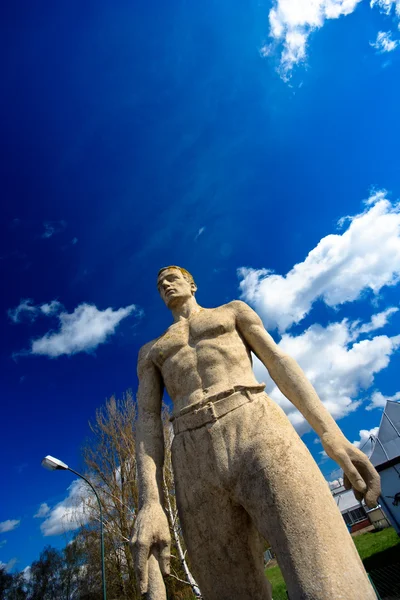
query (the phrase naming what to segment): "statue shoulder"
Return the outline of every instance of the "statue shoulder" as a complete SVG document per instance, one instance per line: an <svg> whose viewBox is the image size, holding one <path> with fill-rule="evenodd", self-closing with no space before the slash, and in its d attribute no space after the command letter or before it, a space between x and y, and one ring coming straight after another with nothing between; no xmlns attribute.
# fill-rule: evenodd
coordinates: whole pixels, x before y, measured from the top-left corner
<svg viewBox="0 0 400 600"><path fill-rule="evenodd" d="M256 326L258 327L262 325L262 322L259 316L248 304L244 302L239 300L235 300L227 304L226 306L233 314L235 318L237 326L242 329L246 329L252 326Z"/></svg>
<svg viewBox="0 0 400 600"><path fill-rule="evenodd" d="M141 347L138 354L138 363L144 363L151 360L150 356L152 348L159 338L157 338L153 340L148 342Z"/></svg>
<svg viewBox="0 0 400 600"><path fill-rule="evenodd" d="M244 311L252 311L251 307L246 303L240 300L234 300L223 306L230 310L236 313L236 314L240 313Z"/></svg>
<svg viewBox="0 0 400 600"><path fill-rule="evenodd" d="M238 323L244 320L247 321L252 320L256 314L250 306L244 302L240 300L235 300L220 306L213 310L224 314Z"/></svg>

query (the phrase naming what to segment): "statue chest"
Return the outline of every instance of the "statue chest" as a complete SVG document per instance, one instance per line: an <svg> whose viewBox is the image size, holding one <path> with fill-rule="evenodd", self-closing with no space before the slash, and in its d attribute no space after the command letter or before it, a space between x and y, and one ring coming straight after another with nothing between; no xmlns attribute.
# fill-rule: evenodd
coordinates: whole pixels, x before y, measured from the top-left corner
<svg viewBox="0 0 400 600"><path fill-rule="evenodd" d="M215 309L207 310L205 309L188 320L184 320L174 324L160 337L154 345L151 351L151 358L160 368L168 360L189 360L191 355L195 355L201 347L213 344L217 339L234 330L234 323L232 318Z"/></svg>

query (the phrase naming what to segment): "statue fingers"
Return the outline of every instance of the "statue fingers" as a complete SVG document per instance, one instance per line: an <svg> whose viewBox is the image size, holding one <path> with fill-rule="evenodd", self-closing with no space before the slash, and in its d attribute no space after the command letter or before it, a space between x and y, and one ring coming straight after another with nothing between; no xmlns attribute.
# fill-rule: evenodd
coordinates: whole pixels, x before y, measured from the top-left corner
<svg viewBox="0 0 400 600"><path fill-rule="evenodd" d="M367 485L367 490L364 497L366 503L369 508L373 508L377 506L378 502L378 499L381 494L381 490L380 477L378 473L373 466L369 463L366 467L367 471L366 477Z"/></svg>
<svg viewBox="0 0 400 600"><path fill-rule="evenodd" d="M134 556L136 575L137 576L140 593L143 594L147 593L148 587L148 561L150 550L149 545L138 539L135 544L134 549Z"/></svg>
<svg viewBox="0 0 400 600"><path fill-rule="evenodd" d="M378 503L379 493L378 494L373 490L368 490L364 497L365 502L367 506L371 509L377 507Z"/></svg>
<svg viewBox="0 0 400 600"><path fill-rule="evenodd" d="M168 542L160 543L159 564L163 576L168 576L170 573L170 545Z"/></svg>
<svg viewBox="0 0 400 600"><path fill-rule="evenodd" d="M167 600L165 585L161 571L160 567L159 556L159 551L158 547L154 547L149 557L148 562L148 589L145 598L148 600Z"/></svg>
<svg viewBox="0 0 400 600"><path fill-rule="evenodd" d="M347 473L343 473L343 485L347 491L348 490L352 488L352 487L351 483L349 479L346 474Z"/></svg>
<svg viewBox="0 0 400 600"><path fill-rule="evenodd" d="M381 493L380 476L365 454L358 452L353 458L353 462L357 467L358 471L366 483L366 488L363 493L362 496L365 502L369 508L374 508L378 503L378 499Z"/></svg>
<svg viewBox="0 0 400 600"><path fill-rule="evenodd" d="M364 480L359 472L352 462L347 453L343 453L338 457L338 461L344 472L350 482L353 489L363 494L366 492L367 486Z"/></svg>
<svg viewBox="0 0 400 600"><path fill-rule="evenodd" d="M356 490L353 490L354 495L358 502L362 502L362 501L364 498L364 493L362 493Z"/></svg>
<svg viewBox="0 0 400 600"><path fill-rule="evenodd" d="M357 490L358 489L353 488L352 484L346 473L343 473L343 485L346 490L350 490L353 489L353 491L354 495L359 502L361 502L362 501L364 497L364 493Z"/></svg>

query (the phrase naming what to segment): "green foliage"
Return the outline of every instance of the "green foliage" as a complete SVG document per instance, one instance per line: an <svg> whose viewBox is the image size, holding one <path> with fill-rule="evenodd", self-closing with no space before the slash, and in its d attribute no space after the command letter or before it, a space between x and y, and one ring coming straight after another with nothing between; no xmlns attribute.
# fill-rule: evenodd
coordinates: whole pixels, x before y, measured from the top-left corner
<svg viewBox="0 0 400 600"><path fill-rule="evenodd" d="M8 573L7 572L4 567L0 567L0 598L5 598L12 584L13 576Z"/></svg>
<svg viewBox="0 0 400 600"><path fill-rule="evenodd" d="M31 566L31 575L29 600L52 600L56 598L63 598L62 572L63 568L63 556L61 552L50 546L47 546L40 555L39 560L33 562Z"/></svg>
<svg viewBox="0 0 400 600"><path fill-rule="evenodd" d="M5 600L27 600L27 596L26 583L22 573L17 573L11 574L6 572L6 570L2 567L0 570L0 599Z"/></svg>

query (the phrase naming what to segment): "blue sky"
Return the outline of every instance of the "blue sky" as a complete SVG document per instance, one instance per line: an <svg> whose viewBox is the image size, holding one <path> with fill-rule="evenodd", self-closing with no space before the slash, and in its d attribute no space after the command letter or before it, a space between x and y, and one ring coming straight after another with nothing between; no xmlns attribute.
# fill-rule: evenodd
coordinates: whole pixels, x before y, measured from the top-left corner
<svg viewBox="0 0 400 600"><path fill-rule="evenodd" d="M47 543L62 546L66 540L54 524L78 489L69 473L48 473L39 467L43 455L53 454L78 469L83 467L79 449L89 432L88 421L107 397L137 386L136 363L138 348L167 328L171 318L156 293L156 271L165 264L180 264L192 272L198 284L197 302L208 307L241 297L257 309L273 336L300 362L351 441L363 440L379 424L384 397L398 397L400 323L398 286L400 250L398 141L399 135L400 4L392 1L325 0L311 4L308 0L239 3L207 1L197 6L180 0L147 4L100 1L16 4L1 6L2 77L0 271L1 275L0 340L2 419L3 492L0 510L0 561L20 570L27 566ZM335 465L324 460L313 433L303 436L327 477ZM301 433L307 429L269 382L268 391L282 404ZM33 518L44 502L49 509L45 518ZM266 376L256 364L257 375Z"/></svg>

